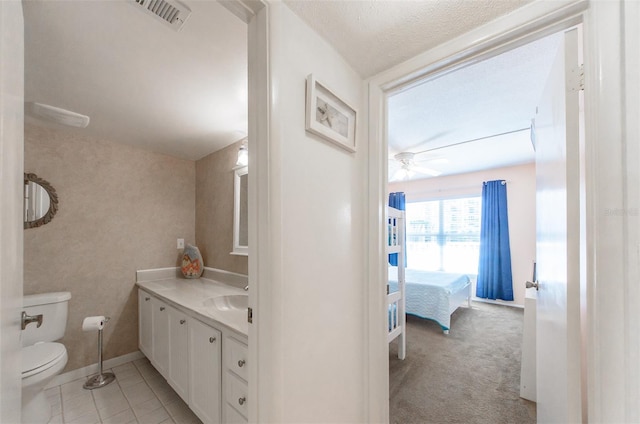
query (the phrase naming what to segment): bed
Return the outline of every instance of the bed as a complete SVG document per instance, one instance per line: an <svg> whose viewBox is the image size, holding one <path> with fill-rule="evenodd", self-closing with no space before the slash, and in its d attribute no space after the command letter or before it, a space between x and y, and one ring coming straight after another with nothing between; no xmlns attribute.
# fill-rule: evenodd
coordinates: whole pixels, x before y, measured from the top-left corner
<svg viewBox="0 0 640 424"><path fill-rule="evenodd" d="M389 343L397 339L398 346L398 359L405 359L406 351L406 319L405 308L404 285L405 229L405 218L404 211L396 209L391 207L387 207L387 245L386 254L398 253L398 265L400 269L395 275L395 289L392 293L387 286L388 335L387 339Z"/></svg>
<svg viewBox="0 0 640 424"><path fill-rule="evenodd" d="M405 312L419 317L434 320L439 324L445 334L449 334L450 326L450 315L459 307L466 302L471 308L471 281L467 275L441 272L433 272L409 269L400 272L404 281ZM389 289L391 293L400 291L398 273L399 267L389 266Z"/></svg>

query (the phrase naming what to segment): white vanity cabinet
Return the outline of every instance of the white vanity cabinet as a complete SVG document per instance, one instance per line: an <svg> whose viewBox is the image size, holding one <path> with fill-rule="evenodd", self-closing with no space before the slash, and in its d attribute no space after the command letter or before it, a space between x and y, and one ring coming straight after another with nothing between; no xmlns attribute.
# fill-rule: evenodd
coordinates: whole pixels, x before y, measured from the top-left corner
<svg viewBox="0 0 640 424"><path fill-rule="evenodd" d="M191 310L170 304L143 290L139 290L139 345L141 350L198 417L206 424L215 423L246 423L248 414L247 405L247 337L220 325L227 330L222 331L195 318Z"/></svg>
<svg viewBox="0 0 640 424"><path fill-rule="evenodd" d="M247 365L248 352L246 338L233 335L229 335L224 338L224 350L223 355L224 361L223 390L225 403L223 421L226 423L246 423L248 414L248 402Z"/></svg>
<svg viewBox="0 0 640 424"><path fill-rule="evenodd" d="M151 295L139 289L138 293L139 325L139 349L149 358L153 357L152 348L152 308Z"/></svg>

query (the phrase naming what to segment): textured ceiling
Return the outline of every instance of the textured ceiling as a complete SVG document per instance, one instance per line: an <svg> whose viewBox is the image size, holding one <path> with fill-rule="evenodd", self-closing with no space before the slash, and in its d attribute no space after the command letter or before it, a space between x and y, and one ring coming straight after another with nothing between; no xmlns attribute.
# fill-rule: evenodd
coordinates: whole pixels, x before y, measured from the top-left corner
<svg viewBox="0 0 640 424"><path fill-rule="evenodd" d="M389 98L389 177L393 176L400 164L392 157L399 152L423 152L415 157L418 166L435 169L447 175L531 162L535 159L528 129L558 46L559 36L553 36L462 69L436 78ZM531 0L517 0L333 1L284 0L286 4L340 52L345 59L364 78L370 77L527 4ZM421 174L415 174L412 178L426 178Z"/></svg>
<svg viewBox="0 0 640 424"><path fill-rule="evenodd" d="M32 0L24 2L25 26L25 101L39 102L91 116L90 127L76 131L188 159L198 159L243 137L247 130L247 26L215 1L182 0L194 11L181 32L174 32L123 1L100 0L84 1ZM530 0L360 1L285 0L286 4L340 52L364 79L524 5ZM414 104L413 113L406 113L397 136L392 136L391 145L398 152L454 127L462 131L455 119L443 119L440 127L420 128L418 120L411 124L405 121L425 114L430 106ZM445 88L444 99L451 97ZM435 105L443 99L434 98Z"/></svg>
<svg viewBox="0 0 640 424"><path fill-rule="evenodd" d="M555 34L453 72L445 74L390 97L388 103L388 137L390 158L401 152L416 153L415 160L419 166L425 166L441 171L444 175L488 169L534 161L534 152L530 141L529 128L560 43L563 39L561 34ZM389 173L391 177L399 166L397 161L391 160ZM414 178L425 178L422 174Z"/></svg>
<svg viewBox="0 0 640 424"><path fill-rule="evenodd" d="M29 0L24 2L25 28L25 101L39 102L90 116L91 122L87 128L75 131L191 160L198 159L243 137L247 130L247 26L215 1L184 1L193 10L182 31L176 32L142 12L128 1L93 0L85 1Z"/></svg>
<svg viewBox="0 0 640 424"><path fill-rule="evenodd" d="M316 31L338 50L348 63L364 78L375 75L422 52L434 47L522 6L532 0L426 0L422 1L406 0L341 1L331 0L284 0L287 5Z"/></svg>
<svg viewBox="0 0 640 424"><path fill-rule="evenodd" d="M389 97L389 148L394 153L405 151L419 152L471 140L528 128L533 117L553 60L556 54L561 37L556 34L431 80Z"/></svg>

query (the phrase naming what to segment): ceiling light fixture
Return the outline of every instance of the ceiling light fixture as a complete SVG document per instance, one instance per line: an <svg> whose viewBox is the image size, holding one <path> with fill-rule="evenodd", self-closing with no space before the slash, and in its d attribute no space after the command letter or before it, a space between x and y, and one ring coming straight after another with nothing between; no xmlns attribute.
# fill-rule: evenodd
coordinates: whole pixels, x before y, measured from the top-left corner
<svg viewBox="0 0 640 424"><path fill-rule="evenodd" d="M33 102L28 102L27 105L26 110L31 116L64 125L81 128L86 128L89 124L90 120L89 116L79 114L68 110L44 104Z"/></svg>
<svg viewBox="0 0 640 424"><path fill-rule="evenodd" d="M237 159L236 166L247 166L248 164L248 146L247 144L248 140L246 139L244 140L243 140L237 154Z"/></svg>

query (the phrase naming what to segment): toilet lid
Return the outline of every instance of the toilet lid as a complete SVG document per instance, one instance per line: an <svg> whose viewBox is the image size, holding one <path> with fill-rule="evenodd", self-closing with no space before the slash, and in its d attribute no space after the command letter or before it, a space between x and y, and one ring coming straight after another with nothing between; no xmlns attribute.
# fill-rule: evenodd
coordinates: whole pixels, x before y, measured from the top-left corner
<svg viewBox="0 0 640 424"><path fill-rule="evenodd" d="M64 345L60 343L49 342L45 343L40 343L30 346L24 347L21 349L22 355L22 374L25 374L54 362L59 358L65 354L66 350Z"/></svg>

